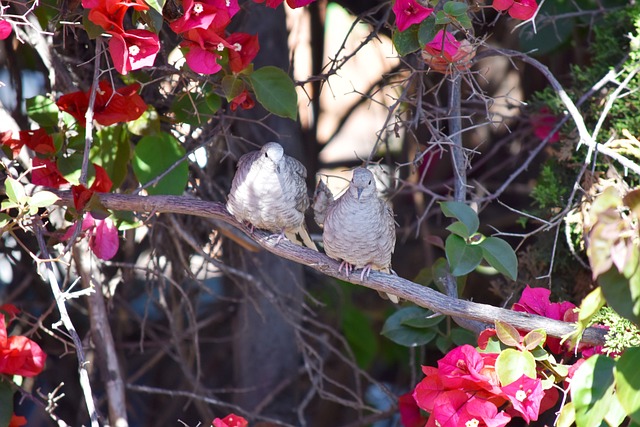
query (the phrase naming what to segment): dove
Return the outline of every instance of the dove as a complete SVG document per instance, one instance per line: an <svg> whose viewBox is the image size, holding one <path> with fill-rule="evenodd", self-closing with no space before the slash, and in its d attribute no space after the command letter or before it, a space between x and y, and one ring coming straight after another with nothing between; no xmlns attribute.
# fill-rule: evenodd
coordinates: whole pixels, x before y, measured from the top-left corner
<svg viewBox="0 0 640 427"><path fill-rule="evenodd" d="M323 242L326 254L331 258L341 261L338 271L344 270L348 277L353 268L363 268L360 279L364 280L369 274L371 269L391 273L391 257L394 250L396 238L394 217L392 209L386 202L378 197L374 176L370 170L361 167L354 170L352 179L346 192L329 206L323 221ZM400 299L395 295L387 294L395 304Z"/></svg>
<svg viewBox="0 0 640 427"><path fill-rule="evenodd" d="M246 154L239 159L226 206L229 212L240 222L248 222L253 227L280 234L276 244L285 236L296 243L295 235L299 234L307 247L317 250L305 227L304 214L309 205L305 179L307 175L306 168L297 160L285 154L282 146L276 142L269 142L260 149Z"/></svg>

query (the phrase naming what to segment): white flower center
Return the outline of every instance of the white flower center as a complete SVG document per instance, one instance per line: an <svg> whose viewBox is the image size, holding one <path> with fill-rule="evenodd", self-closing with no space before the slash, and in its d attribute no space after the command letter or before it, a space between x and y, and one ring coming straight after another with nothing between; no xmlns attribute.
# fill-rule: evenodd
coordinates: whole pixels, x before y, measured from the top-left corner
<svg viewBox="0 0 640 427"><path fill-rule="evenodd" d="M527 397L527 395L525 391L523 390L518 390L515 395L515 397L518 401L523 402Z"/></svg>
<svg viewBox="0 0 640 427"><path fill-rule="evenodd" d="M465 423L465 427L476 427L479 425L479 421L478 420L474 418L474 419L469 420Z"/></svg>
<svg viewBox="0 0 640 427"><path fill-rule="evenodd" d="M239 43L235 43L233 46L235 51L239 52L240 51L242 50L242 45Z"/></svg>
<svg viewBox="0 0 640 427"><path fill-rule="evenodd" d="M226 0L225 3L226 7L230 7L231 2L229 1L231 0Z"/></svg>
<svg viewBox="0 0 640 427"><path fill-rule="evenodd" d="M129 45L128 51L131 56L137 56L140 52L140 48L136 45L131 45L130 47Z"/></svg>
<svg viewBox="0 0 640 427"><path fill-rule="evenodd" d="M223 43L218 43L217 48L218 51L222 51L224 50L224 46Z"/></svg>
<svg viewBox="0 0 640 427"><path fill-rule="evenodd" d="M193 7L193 11L195 15L198 15L203 12L204 9L202 4L200 3L195 3Z"/></svg>

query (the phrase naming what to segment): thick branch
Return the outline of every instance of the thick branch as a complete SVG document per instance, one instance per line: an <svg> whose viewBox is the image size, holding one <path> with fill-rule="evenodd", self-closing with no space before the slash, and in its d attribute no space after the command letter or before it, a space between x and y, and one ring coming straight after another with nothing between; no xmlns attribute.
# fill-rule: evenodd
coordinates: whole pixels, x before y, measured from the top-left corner
<svg viewBox="0 0 640 427"><path fill-rule="evenodd" d="M497 320L508 323L521 330L545 329L549 336L562 337L575 331L575 326L569 323L483 304L448 297L432 289L393 275L373 271L365 281L359 280L359 273L354 273L348 277L338 271L339 262L323 254L284 240L276 245L276 238L270 238L271 234L258 230L251 232L247 226L236 221L221 203L205 201L189 197L179 196L139 196L103 193L99 195L100 201L107 209L126 211L185 214L217 219L230 224L242 230L264 249L281 257L310 267L326 275L355 284L386 293L391 293L420 306L442 314L484 322L489 326ZM600 345L604 343L605 330L593 328L589 328L584 332L581 343ZM69 205L73 203L71 193L60 193L62 204Z"/></svg>

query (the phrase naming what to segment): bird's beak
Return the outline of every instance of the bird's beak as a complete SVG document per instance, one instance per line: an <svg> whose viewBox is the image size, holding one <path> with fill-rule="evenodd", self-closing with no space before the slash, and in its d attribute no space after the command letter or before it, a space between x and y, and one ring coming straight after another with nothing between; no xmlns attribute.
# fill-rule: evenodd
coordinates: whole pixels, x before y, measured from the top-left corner
<svg viewBox="0 0 640 427"><path fill-rule="evenodd" d="M358 188L357 191L357 196L358 200L360 199L363 189L364 188Z"/></svg>
<svg viewBox="0 0 640 427"><path fill-rule="evenodd" d="M278 165L276 165L276 171L279 175L280 171L280 166Z"/></svg>

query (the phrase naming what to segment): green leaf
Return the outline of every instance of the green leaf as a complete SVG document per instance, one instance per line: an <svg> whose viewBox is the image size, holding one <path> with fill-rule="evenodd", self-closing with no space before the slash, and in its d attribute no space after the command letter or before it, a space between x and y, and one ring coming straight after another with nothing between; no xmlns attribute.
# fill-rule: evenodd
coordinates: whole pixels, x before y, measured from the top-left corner
<svg viewBox="0 0 640 427"><path fill-rule="evenodd" d="M118 125L101 128L97 133L91 148L90 157L91 162L95 163L103 167L112 181L114 189L119 187L124 181L128 172L128 165L131 154L130 135L125 125Z"/></svg>
<svg viewBox="0 0 640 427"><path fill-rule="evenodd" d="M415 328L402 323L408 320L416 317L416 310L400 309L386 320L381 332L381 334L397 344L408 347L413 347L426 344L434 339L436 335L435 330L424 328Z"/></svg>
<svg viewBox="0 0 640 427"><path fill-rule="evenodd" d="M638 188L628 192L623 198L623 201L625 205L629 207L636 217L636 218L640 218L640 188Z"/></svg>
<svg viewBox="0 0 640 427"><path fill-rule="evenodd" d="M614 375L616 382L615 388L618 400L626 412L636 423L640 423L640 348L636 347L627 349L619 359L615 368Z"/></svg>
<svg viewBox="0 0 640 427"><path fill-rule="evenodd" d="M462 27L467 28L471 28L472 26L472 22L468 15L466 14L463 15L457 17L458 24L459 23Z"/></svg>
<svg viewBox="0 0 640 427"><path fill-rule="evenodd" d="M477 336L473 332L463 328L456 327L451 329L450 335L452 340L455 345L460 346L467 344L474 346L478 345L477 344Z"/></svg>
<svg viewBox="0 0 640 427"><path fill-rule="evenodd" d="M466 15L468 8L467 4L462 2L453 1L449 1L444 4L443 9L446 14L451 15L457 18L458 16Z"/></svg>
<svg viewBox="0 0 640 427"><path fill-rule="evenodd" d="M435 24L438 25L443 25L451 23L451 19L450 18L443 10L437 12L435 19Z"/></svg>
<svg viewBox="0 0 640 427"><path fill-rule="evenodd" d="M7 210L15 208L18 208L20 205L7 199L0 202L0 210Z"/></svg>
<svg viewBox="0 0 640 427"><path fill-rule="evenodd" d="M13 221L13 218L5 213L0 213L0 228L4 227L8 224ZM4 203L4 202L5 201L1 202Z"/></svg>
<svg viewBox="0 0 640 427"><path fill-rule="evenodd" d="M181 122L196 126L206 123L221 107L222 101L220 97L214 93L195 95L190 93L185 93L175 99L171 108L177 122Z"/></svg>
<svg viewBox="0 0 640 427"><path fill-rule="evenodd" d="M443 354L445 354L452 348L454 344L451 337L447 336L438 336L438 337L435 341L436 348Z"/></svg>
<svg viewBox="0 0 640 427"><path fill-rule="evenodd" d="M377 338L374 333L371 319L360 310L351 306L343 308L342 327L345 337L355 356L358 365L364 369L368 368L375 359L378 348Z"/></svg>
<svg viewBox="0 0 640 427"><path fill-rule="evenodd" d="M467 229L467 235L470 236L477 232L479 225L479 221L477 213L467 205L465 203L449 201L450 202L439 202L444 215L450 218L454 218L463 223Z"/></svg>
<svg viewBox="0 0 640 427"><path fill-rule="evenodd" d="M77 152L65 157L59 157L56 162L59 170L63 177L73 185L78 185L81 172L83 158L83 154ZM92 163L89 161L88 168L88 177L95 176L95 169Z"/></svg>
<svg viewBox="0 0 640 427"><path fill-rule="evenodd" d="M183 193L188 179L188 163L184 158L186 153L176 138L167 133L143 137L135 147L132 165L135 174L141 184L145 184L164 173L182 159L184 159L161 179L157 184L147 188L147 192L153 195L166 194L179 195Z"/></svg>
<svg viewBox="0 0 640 427"><path fill-rule="evenodd" d="M59 109L53 100L43 95L38 95L34 97L26 99L26 108L29 118L39 124L43 128L48 128L50 129L57 126Z"/></svg>
<svg viewBox="0 0 640 427"><path fill-rule="evenodd" d="M461 276L467 274L475 269L479 264L482 259L483 250L479 246L475 245L469 245L460 237L454 234L452 234L447 237L445 244L445 251L447 259L451 268L451 274L455 276Z"/></svg>
<svg viewBox="0 0 640 427"><path fill-rule="evenodd" d="M398 31L397 30L393 32L392 39L395 48L400 56L404 56L416 51L422 48L421 44L418 37L418 27L415 25L413 25L406 30L402 32Z"/></svg>
<svg viewBox="0 0 640 427"><path fill-rule="evenodd" d="M162 28L163 20L163 8L166 0L148 0L147 3L151 8L146 12L141 12L141 16L144 21L148 24L152 31L158 34Z"/></svg>
<svg viewBox="0 0 640 427"><path fill-rule="evenodd" d="M482 250L484 259L493 267L501 273L515 281L517 277L518 260L515 253L509 244L505 241L496 237L488 237L478 244Z"/></svg>
<svg viewBox="0 0 640 427"><path fill-rule="evenodd" d="M542 347L546 340L547 335L545 329L537 329L531 331L525 335L522 341L526 349L530 351L534 350L538 346Z"/></svg>
<svg viewBox="0 0 640 427"><path fill-rule="evenodd" d="M0 427L7 427L9 424L13 414L14 410L14 406L13 397L14 393L8 381L0 381L0 408L2 408L0 411Z"/></svg>
<svg viewBox="0 0 640 427"><path fill-rule="evenodd" d="M558 417L557 421L555 425L557 427L573 427L575 420L575 410L573 402L567 402L562 408Z"/></svg>
<svg viewBox="0 0 640 427"><path fill-rule="evenodd" d="M435 25L435 16L431 15L421 22L418 28L418 41L421 48L427 44L432 41L437 33L437 29Z"/></svg>
<svg viewBox="0 0 640 427"><path fill-rule="evenodd" d="M471 237L468 233L468 228L460 221L456 221L445 228L452 233L457 235L461 237L466 240L470 238Z"/></svg>
<svg viewBox="0 0 640 427"><path fill-rule="evenodd" d="M138 119L126 123L127 130L133 134L138 136L153 135L161 132L159 115L153 106L149 106Z"/></svg>
<svg viewBox="0 0 640 427"><path fill-rule="evenodd" d="M415 306L413 307L408 307L398 310L404 312L402 323L404 325L416 328L427 328L435 326L445 319L445 316L441 315L436 315L430 310Z"/></svg>
<svg viewBox="0 0 640 427"><path fill-rule="evenodd" d="M519 346L520 342L520 335L518 331L512 326L507 323L495 320L495 327L498 339L504 344L510 347L515 347Z"/></svg>
<svg viewBox="0 0 640 427"><path fill-rule="evenodd" d="M298 111L297 108L297 95L294 84L290 77L282 69L272 66L267 66L259 69L249 76L258 102L268 111L279 116L296 120Z"/></svg>
<svg viewBox="0 0 640 427"><path fill-rule="evenodd" d="M496 360L495 364L496 372L502 386L508 385L520 378L523 374L531 378L536 378L536 367L535 360L532 354L527 351L523 352L512 348L507 348L500 353Z"/></svg>
<svg viewBox="0 0 640 427"><path fill-rule="evenodd" d="M608 357L601 355L594 355L588 359L578 368L573 377L571 383L571 399L574 404L576 416L576 424L580 427L597 427L601 426L604 418L615 397L613 393L614 387L614 381L613 370L615 365L615 361Z"/></svg>
<svg viewBox="0 0 640 427"><path fill-rule="evenodd" d="M92 22L88 17L90 9L86 8L83 12L82 25L88 35L90 39L95 39L103 34L104 31L103 28Z"/></svg>
<svg viewBox="0 0 640 427"><path fill-rule="evenodd" d="M242 79L239 78L234 75L226 75L222 80L222 90L228 102L229 102L238 96L245 89L245 85Z"/></svg>
<svg viewBox="0 0 640 427"><path fill-rule="evenodd" d="M5 181L6 193L10 201L16 204L21 205L26 202L27 198L23 185L19 182L11 177L7 177Z"/></svg>
<svg viewBox="0 0 640 427"><path fill-rule="evenodd" d="M617 271L615 265L606 272L598 277L598 282L609 306L615 310L620 315L628 319L636 324L640 324L640 269L637 269L636 273L629 279Z"/></svg>
<svg viewBox="0 0 640 427"><path fill-rule="evenodd" d="M28 202L29 206L38 208L47 207L53 205L59 198L57 195L49 191L41 191L37 193L30 197Z"/></svg>

